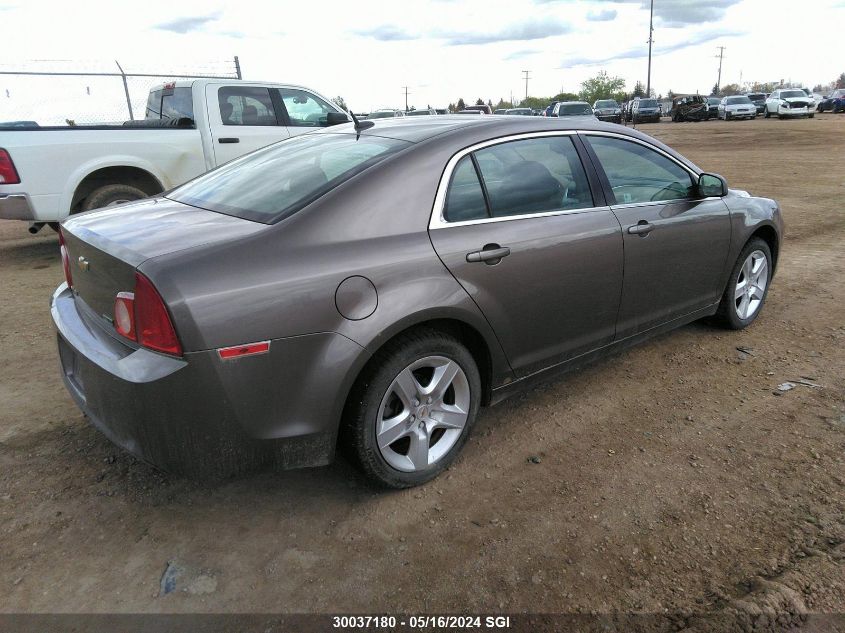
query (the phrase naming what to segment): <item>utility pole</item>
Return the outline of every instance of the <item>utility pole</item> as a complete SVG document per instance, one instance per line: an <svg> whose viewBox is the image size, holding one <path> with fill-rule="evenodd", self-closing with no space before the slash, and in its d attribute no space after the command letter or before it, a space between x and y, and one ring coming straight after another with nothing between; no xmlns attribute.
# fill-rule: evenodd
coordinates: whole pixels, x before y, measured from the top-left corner
<svg viewBox="0 0 845 633"><path fill-rule="evenodd" d="M652 49L653 39L653 12L654 0L651 0L650 7L649 37L648 42L649 47L648 52L647 91L646 97L651 97L651 88L650 84L651 78Z"/></svg>
<svg viewBox="0 0 845 633"><path fill-rule="evenodd" d="M408 110L408 96L409 92L408 90L408 86L403 86L404 93L405 97L405 111L407 114Z"/></svg>
<svg viewBox="0 0 845 633"><path fill-rule="evenodd" d="M532 71L526 70L520 71L525 75L524 80L525 78L525 97L527 101L528 95L528 81L530 78L530 72Z"/></svg>
<svg viewBox="0 0 845 633"><path fill-rule="evenodd" d="M723 55L724 51L726 47L724 46L718 46L719 54L718 56L719 60L719 68L717 78L716 91L717 97L720 87L721 78Z"/></svg>

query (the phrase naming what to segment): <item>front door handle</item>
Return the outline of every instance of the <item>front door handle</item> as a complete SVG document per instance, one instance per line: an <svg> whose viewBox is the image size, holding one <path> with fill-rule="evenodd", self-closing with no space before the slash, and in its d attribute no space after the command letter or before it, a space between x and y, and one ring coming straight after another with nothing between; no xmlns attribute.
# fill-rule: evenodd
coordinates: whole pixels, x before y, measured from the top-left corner
<svg viewBox="0 0 845 633"><path fill-rule="evenodd" d="M642 219L638 224L634 225L628 227L627 232L630 234L634 234L639 235L643 237L647 235L655 228L654 225Z"/></svg>
<svg viewBox="0 0 845 633"><path fill-rule="evenodd" d="M471 263L478 262L484 262L491 265L499 263L500 260L510 254L510 248L506 247L501 247L497 244L491 244L485 246L481 251L471 252L466 255L466 261Z"/></svg>
<svg viewBox="0 0 845 633"><path fill-rule="evenodd" d="M217 139L220 144L224 144L239 143L239 138L235 137L221 137Z"/></svg>

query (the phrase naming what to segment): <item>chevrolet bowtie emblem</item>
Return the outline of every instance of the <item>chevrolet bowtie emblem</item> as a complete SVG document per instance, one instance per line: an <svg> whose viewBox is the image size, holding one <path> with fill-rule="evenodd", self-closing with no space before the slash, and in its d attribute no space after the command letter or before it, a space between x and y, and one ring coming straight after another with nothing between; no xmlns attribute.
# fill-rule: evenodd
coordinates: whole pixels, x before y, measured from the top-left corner
<svg viewBox="0 0 845 633"><path fill-rule="evenodd" d="M85 256L80 256L78 259L78 264L79 268L83 271L88 271L90 267L90 265L88 261L83 257Z"/></svg>

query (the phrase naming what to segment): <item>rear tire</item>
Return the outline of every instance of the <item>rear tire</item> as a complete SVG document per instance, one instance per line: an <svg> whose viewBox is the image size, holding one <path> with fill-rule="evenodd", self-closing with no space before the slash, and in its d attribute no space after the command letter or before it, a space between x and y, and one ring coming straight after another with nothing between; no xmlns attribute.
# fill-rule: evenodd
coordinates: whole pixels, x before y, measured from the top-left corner
<svg viewBox="0 0 845 633"><path fill-rule="evenodd" d="M728 329L740 330L745 328L756 320L764 306L773 272L771 251L767 243L759 238L752 238L741 251L733 268L714 319L720 325ZM754 268L760 264L763 259L763 268Z"/></svg>
<svg viewBox="0 0 845 633"><path fill-rule="evenodd" d="M771 115L767 105L764 109L764 118L768 119Z"/></svg>
<svg viewBox="0 0 845 633"><path fill-rule="evenodd" d="M454 461L467 439L476 418L481 398L481 383L479 371L470 352L456 338L426 327L404 335L389 343L376 354L353 388L345 409L341 437L342 446L370 480L383 487L400 489L420 485L435 478ZM450 370L456 373L449 379Z"/></svg>
<svg viewBox="0 0 845 633"><path fill-rule="evenodd" d="M148 197L144 191L130 185L120 184L113 184L100 187L91 192L85 199L81 208L82 212L100 208L128 203Z"/></svg>

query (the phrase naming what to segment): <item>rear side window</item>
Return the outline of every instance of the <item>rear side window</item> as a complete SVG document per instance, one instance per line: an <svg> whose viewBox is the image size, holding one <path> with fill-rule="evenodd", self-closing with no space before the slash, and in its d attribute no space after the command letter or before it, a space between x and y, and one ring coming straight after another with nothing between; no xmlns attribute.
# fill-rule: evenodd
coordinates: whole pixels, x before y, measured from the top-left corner
<svg viewBox="0 0 845 633"><path fill-rule="evenodd" d="M492 217L499 217L593 207L594 203L585 172L571 138L567 136L550 136L507 142L478 150L475 154L489 199Z"/></svg>
<svg viewBox="0 0 845 633"><path fill-rule="evenodd" d="M310 93L296 89L282 88L278 89L289 118L289 125L297 127L325 127L327 123L327 113L338 111L321 99Z"/></svg>
<svg viewBox="0 0 845 633"><path fill-rule="evenodd" d="M637 143L612 137L596 136L585 136L595 152L607 177L618 204L639 203L674 200L688 198L692 192L693 181L689 172L673 161L656 151Z"/></svg>
<svg viewBox="0 0 845 633"><path fill-rule="evenodd" d="M459 161L452 175L447 194L444 212L444 218L450 222L457 222L487 218L488 214L484 193L475 168L472 161L471 156L467 155Z"/></svg>
<svg viewBox="0 0 845 633"><path fill-rule="evenodd" d="M218 92L218 100L221 118L223 125L243 126L274 126L278 123L268 88L240 86L226 86L220 88Z"/></svg>
<svg viewBox="0 0 845 633"><path fill-rule="evenodd" d="M407 141L368 136L358 138L354 135L317 133L300 136L280 142L232 161L195 179L171 192L167 197L189 205L246 219L270 224L293 214L348 179L410 145Z"/></svg>

